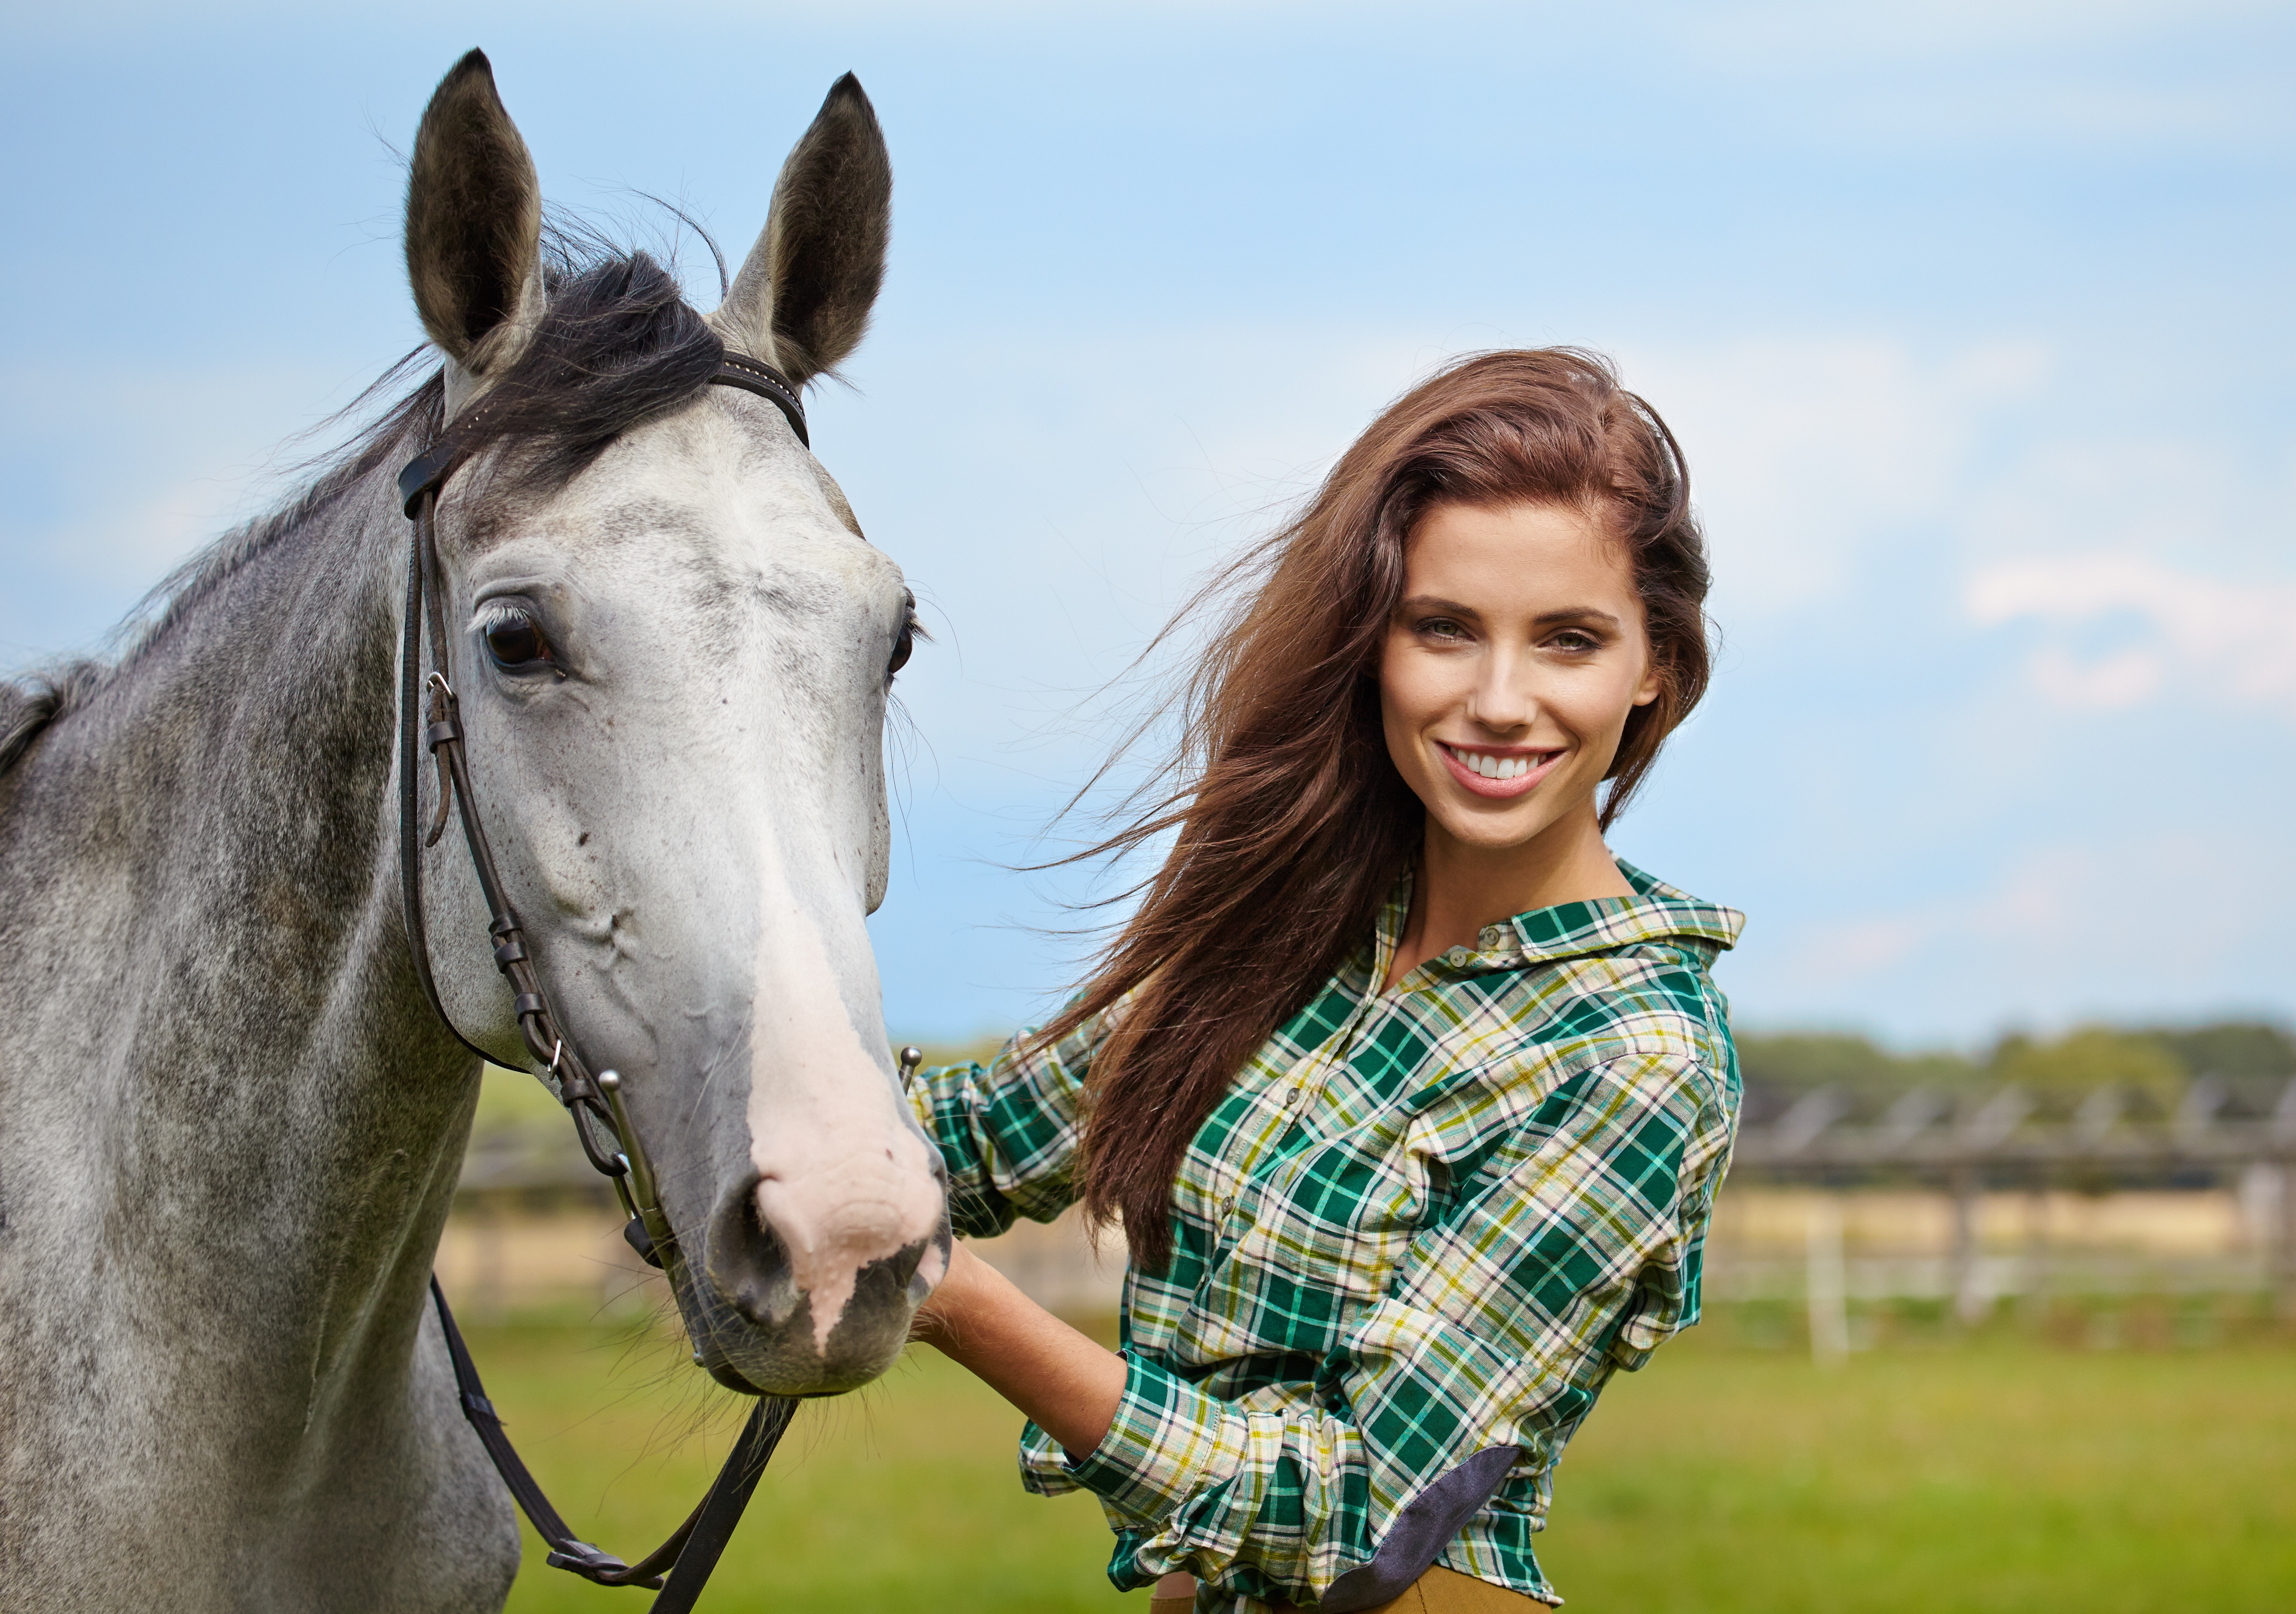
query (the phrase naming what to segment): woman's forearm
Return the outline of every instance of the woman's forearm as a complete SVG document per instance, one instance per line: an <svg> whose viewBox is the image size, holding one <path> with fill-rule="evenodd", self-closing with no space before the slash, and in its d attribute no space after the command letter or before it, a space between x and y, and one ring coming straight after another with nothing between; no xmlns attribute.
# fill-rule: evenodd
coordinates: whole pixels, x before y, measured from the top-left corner
<svg viewBox="0 0 2296 1614"><path fill-rule="evenodd" d="M939 1349L980 1379L1058 1441L1072 1459L1082 1459L1100 1445L1115 1416L1128 1379L1124 1360L1042 1308L959 1241L953 1251L949 1273L917 1316L915 1337Z"/></svg>

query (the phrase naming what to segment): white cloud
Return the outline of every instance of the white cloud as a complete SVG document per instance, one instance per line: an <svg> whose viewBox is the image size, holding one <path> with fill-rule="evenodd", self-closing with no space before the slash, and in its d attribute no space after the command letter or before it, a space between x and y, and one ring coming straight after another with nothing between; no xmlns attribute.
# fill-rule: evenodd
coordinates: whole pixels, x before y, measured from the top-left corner
<svg viewBox="0 0 2296 1614"><path fill-rule="evenodd" d="M1925 356L1901 340L1871 336L1756 338L1703 348L1662 348L1625 354L1625 380L1660 408L1685 446L1695 496L1715 549L1721 614L1737 619L1798 609L1841 592L1863 553L1954 513L1965 491L1973 447L1997 412L2035 394L2050 378L2052 356L2038 341L2002 340Z"/></svg>
<svg viewBox="0 0 2296 1614"><path fill-rule="evenodd" d="M2287 571L2292 537L2284 452L2270 452L2251 463L2221 438L2139 434L2101 422L2079 436L2066 430L2069 397L2052 397L2040 417L2055 432L2024 447L1968 500L1961 524L1972 553L2001 560L2067 551L2147 554L2176 565L2201 557L2273 575Z"/></svg>
<svg viewBox="0 0 2296 1614"><path fill-rule="evenodd" d="M2061 646L2048 645L2034 652L2029 664L2033 681L2045 696L2070 709L2104 712L2141 705L2159 692L2168 670L2163 658L2152 650L2132 650L2083 661Z"/></svg>
<svg viewBox="0 0 2296 1614"><path fill-rule="evenodd" d="M1931 0L1927 4L1856 6L1816 0L1780 0L1780 4L1689 7L1676 14L1675 45L1700 70L1793 90L1749 109L1795 143L1816 136L1837 148L1998 157L2019 149L2091 153L2176 150L2246 154L2260 143L2285 141L2292 128L2280 61L2289 21L2286 6L2263 0Z"/></svg>
<svg viewBox="0 0 2296 1614"><path fill-rule="evenodd" d="M2034 682L2044 694L2070 708L2101 710L2129 709L2159 696L2174 683L2218 707L2261 707L2296 718L2296 582L2265 578L2233 582L2182 570L2141 556L2106 553L2035 559L1983 568L1969 581L1964 602L1972 620L1988 627L2031 621L2057 635L2102 623L2139 635L2139 643L2085 655L2056 637L2036 650L2029 665Z"/></svg>

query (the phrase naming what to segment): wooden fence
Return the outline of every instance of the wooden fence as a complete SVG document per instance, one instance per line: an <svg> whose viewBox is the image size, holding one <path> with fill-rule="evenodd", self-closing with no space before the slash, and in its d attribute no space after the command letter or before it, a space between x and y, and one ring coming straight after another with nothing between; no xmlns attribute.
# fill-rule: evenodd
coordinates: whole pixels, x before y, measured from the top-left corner
<svg viewBox="0 0 2296 1614"><path fill-rule="evenodd" d="M1850 1095L1827 1091L1750 1103L1708 1249L1708 1296L1716 1300L1783 1300L1808 1307L1812 1348L1824 1360L1848 1350L1855 1307L1896 1298L1941 1300L1963 1321L1974 1321L2007 1298L2034 1307L2054 1296L2270 1290L2282 1315L2296 1319L2296 1079L2267 1111L2228 1113L2224 1087L2202 1079L2171 1115L2144 1119L2111 1091L2093 1094L2069 1119L2040 1119L2032 1098L2012 1088L1957 1096L1928 1089L1902 1094L1863 1119ZM613 1199L555 1116L473 1137L440 1264L442 1277L484 1316L548 1293L584 1292L610 1306L660 1305L658 1281L621 1245ZM1124 1264L1120 1244L1094 1253L1071 1217L977 1247L1038 1300L1070 1315L1113 1311Z"/></svg>

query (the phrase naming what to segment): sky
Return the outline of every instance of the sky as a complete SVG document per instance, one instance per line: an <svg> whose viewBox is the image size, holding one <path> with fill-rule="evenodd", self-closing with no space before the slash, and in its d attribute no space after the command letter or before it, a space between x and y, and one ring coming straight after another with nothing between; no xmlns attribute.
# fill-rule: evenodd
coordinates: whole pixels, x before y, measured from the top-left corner
<svg viewBox="0 0 2296 1614"><path fill-rule="evenodd" d="M939 1039L1008 1028L1060 997L1088 954L1074 900L1108 885L1019 869L1077 843L1054 815L1110 747L1124 705L1177 663L1127 670L1195 579L1278 521L1383 404L1447 358L1485 348L1569 343L1607 353L1683 439L1716 565L1716 684L1611 840L1620 856L1750 919L1718 973L1741 1027L1856 1028L1900 1045L1974 1045L2007 1028L2296 1013L2276 915L2296 905L2290 803L2296 779L2296 324L2287 296L2296 218L2296 9L2224 0L1773 4L758 4L158 5L96 2L0 21L1 192L18 247L1 258L0 671L93 649L185 554L280 496L315 425L420 340L398 249L405 150L431 86L464 48L482 45L555 203L675 258L702 307L718 288L708 251L648 197L675 200L738 258L758 230L779 162L839 72L856 71L883 120L897 173L892 266L868 343L814 405L816 448L918 592L933 639L901 675L893 891L873 925L895 1034Z"/></svg>

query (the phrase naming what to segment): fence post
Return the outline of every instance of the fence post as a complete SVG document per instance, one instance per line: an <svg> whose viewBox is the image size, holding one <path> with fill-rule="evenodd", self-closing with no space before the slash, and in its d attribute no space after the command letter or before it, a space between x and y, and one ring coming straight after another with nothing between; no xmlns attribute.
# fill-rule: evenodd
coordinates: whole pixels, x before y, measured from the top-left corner
<svg viewBox="0 0 2296 1614"><path fill-rule="evenodd" d="M2029 1188L2025 1204L2024 1249L2021 1308L2027 1323L2038 1324L2046 1319L2051 1296L2050 1245L2049 1239L2050 1187L2046 1178L2038 1178Z"/></svg>
<svg viewBox="0 0 2296 1614"><path fill-rule="evenodd" d="M2291 1076L2267 1126L2267 1151L2261 1167L2269 1176L2274 1212L2258 1229L2265 1243L2266 1277L2273 1291L2276 1314L2284 1321L2296 1323L2296 1076Z"/></svg>
<svg viewBox="0 0 2296 1614"><path fill-rule="evenodd" d="M1812 1359L1819 1367L1835 1367L1846 1361L1849 1348L1847 1312L1846 1274L1843 1242L1843 1221L1840 1201L1832 1194L1821 1194L1809 1208L1806 1221L1806 1299Z"/></svg>
<svg viewBox="0 0 2296 1614"><path fill-rule="evenodd" d="M2296 1323L2296 1151L2283 1155L2276 1166L2277 1227L2271 1240L2270 1261L2278 1315L2284 1320Z"/></svg>
<svg viewBox="0 0 2296 1614"><path fill-rule="evenodd" d="M1981 1179L1974 1162L1964 1161L1955 1166L1950 1181L1953 1199L1953 1238L1950 1274L1954 1317L1962 1325L1974 1324L1984 1315L1988 1301L1980 1280L1979 1225Z"/></svg>

